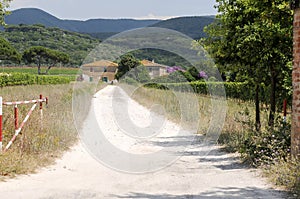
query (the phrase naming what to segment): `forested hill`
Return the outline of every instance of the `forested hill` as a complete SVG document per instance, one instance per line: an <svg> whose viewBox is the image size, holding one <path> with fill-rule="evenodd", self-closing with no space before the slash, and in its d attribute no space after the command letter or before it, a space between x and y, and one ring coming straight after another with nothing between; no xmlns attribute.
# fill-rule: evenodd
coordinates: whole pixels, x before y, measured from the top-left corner
<svg viewBox="0 0 300 199"><path fill-rule="evenodd" d="M167 20L162 21L155 24L151 25L153 27L157 27L166 28L178 31L189 36L190 37L194 39L199 39L203 37L207 37L203 30L205 26L209 25L213 22L215 18L212 16L196 16L194 17L184 17L174 18Z"/></svg>
<svg viewBox="0 0 300 199"><path fill-rule="evenodd" d="M58 28L47 28L42 25L10 25L4 30L6 31L1 32L1 36L8 40L20 53L24 52L28 48L34 46L41 46L60 51L67 53L69 55L71 60L70 64L73 66L79 66L90 51L96 47L100 42L99 40L92 37L88 35L62 30Z"/></svg>
<svg viewBox="0 0 300 199"><path fill-rule="evenodd" d="M198 39L205 36L203 29L205 26L213 22L215 16L205 16L185 17L181 17L165 20L145 20L123 19L92 19L84 21L74 20L63 20L56 17L42 10L34 8L24 8L13 11L10 15L6 16L6 23L12 25L27 24L25 25L41 24L47 27L57 27L65 30L82 33L86 33L101 40L103 40L117 33L132 29L146 27L158 27L172 29L178 31L191 37L194 39Z"/></svg>
<svg viewBox="0 0 300 199"><path fill-rule="evenodd" d="M144 27L152 25L160 21L161 20L145 20L123 19L92 19L84 21L76 20L63 20L56 17L42 10L35 8L23 8L14 11L9 15L5 19L6 23L12 25L24 24L29 25L38 24L42 24L47 27L57 27L62 29L71 31L76 32L88 33L109 32L121 32L126 30Z"/></svg>

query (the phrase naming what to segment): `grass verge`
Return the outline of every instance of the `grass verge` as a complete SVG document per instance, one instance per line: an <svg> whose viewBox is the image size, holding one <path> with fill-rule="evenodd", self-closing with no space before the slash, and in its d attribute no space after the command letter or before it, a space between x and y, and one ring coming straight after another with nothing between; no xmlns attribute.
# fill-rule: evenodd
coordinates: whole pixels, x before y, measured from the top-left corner
<svg viewBox="0 0 300 199"><path fill-rule="evenodd" d="M43 120L41 121L38 107L35 109L19 135L9 150L5 153L0 154L0 181L8 177L13 177L19 174L24 174L31 173L43 166L53 163L56 158L61 156L62 152L70 148L78 139L73 120L72 106L73 88L73 84L68 84L64 85L44 85L20 86L0 88L0 96L2 96L4 101L19 101L39 98L39 93L49 98L49 105L43 109ZM3 106L3 133L4 137L3 144L5 147L14 134L14 129L13 106ZM94 89L91 89L92 85L88 84L78 84L84 92L75 91L74 95L78 98L84 98L83 102L88 102L92 97ZM23 120L32 105L19 105L19 123ZM85 104L85 108L89 108L89 104ZM82 108L77 106L78 110ZM84 119L84 114L81 118Z"/></svg>

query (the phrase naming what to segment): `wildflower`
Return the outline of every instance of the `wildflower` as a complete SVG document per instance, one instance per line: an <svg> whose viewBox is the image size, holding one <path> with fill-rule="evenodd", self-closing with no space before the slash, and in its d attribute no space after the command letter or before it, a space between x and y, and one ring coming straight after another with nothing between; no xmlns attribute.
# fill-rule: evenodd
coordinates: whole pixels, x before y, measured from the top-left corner
<svg viewBox="0 0 300 199"><path fill-rule="evenodd" d="M200 78L207 79L208 77L206 73L207 72L201 71L200 70L198 77Z"/></svg>
<svg viewBox="0 0 300 199"><path fill-rule="evenodd" d="M183 71L183 72L185 71L181 68L183 67L178 66L174 66L172 67L167 67L167 73L172 73L178 71Z"/></svg>

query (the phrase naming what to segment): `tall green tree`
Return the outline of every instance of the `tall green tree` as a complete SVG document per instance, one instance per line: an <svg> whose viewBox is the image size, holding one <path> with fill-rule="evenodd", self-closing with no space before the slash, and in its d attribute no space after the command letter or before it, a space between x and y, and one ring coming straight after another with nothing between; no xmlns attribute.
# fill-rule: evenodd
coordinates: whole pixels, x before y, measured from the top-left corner
<svg viewBox="0 0 300 199"><path fill-rule="evenodd" d="M36 47L32 47L24 51L23 56L24 61L28 63L35 63L38 67L38 74L41 74L41 65L44 64L48 65L48 67L45 73L46 75L53 65L54 66L59 63L66 64L69 62L69 55L68 55L65 53L58 51L50 49L40 46L34 46Z"/></svg>
<svg viewBox="0 0 300 199"><path fill-rule="evenodd" d="M8 13L7 9L9 6L9 2L10 4L11 0L0 0L0 25L3 26L5 25L5 21L4 20L5 16L9 14L9 11Z"/></svg>
<svg viewBox="0 0 300 199"><path fill-rule="evenodd" d="M0 37L0 60L7 60L19 63L21 60L21 56L14 47L10 45L10 43L6 40L4 38Z"/></svg>
<svg viewBox="0 0 300 199"><path fill-rule="evenodd" d="M10 43L1 37L0 38L0 60L8 60L13 61L20 62L21 58L20 54L10 45ZM9 2L12 0L0 0L0 25L3 26L5 25L5 21L4 20L6 15L10 14L9 13L7 10L8 6L9 8Z"/></svg>
<svg viewBox="0 0 300 199"><path fill-rule="evenodd" d="M129 71L134 68L135 68L140 65L140 61L135 58L132 54L126 54L121 57L119 62L118 65L118 70L116 75L116 79L120 79L123 76Z"/></svg>
<svg viewBox="0 0 300 199"><path fill-rule="evenodd" d="M216 0L217 4L216 8L220 14L216 16L216 22L206 28L208 35L207 39L202 40L205 47L215 59L218 64L223 67L223 70L229 70L245 77L255 88L256 118L257 129L259 130L260 124L259 104L260 100L259 91L262 85L266 85L270 87L269 100L270 107L269 120L269 125L272 126L274 122L274 115L276 111L276 97L282 94L281 84L285 78L284 74L289 74L282 71L289 71L288 63L292 58L292 25L293 17L292 12L289 7L289 0Z"/></svg>

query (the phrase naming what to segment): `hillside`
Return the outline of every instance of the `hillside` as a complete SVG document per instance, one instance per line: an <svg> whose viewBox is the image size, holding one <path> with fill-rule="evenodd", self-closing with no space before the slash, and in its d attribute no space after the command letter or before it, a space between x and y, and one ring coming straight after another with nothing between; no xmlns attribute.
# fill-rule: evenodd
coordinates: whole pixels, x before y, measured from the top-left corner
<svg viewBox="0 0 300 199"><path fill-rule="evenodd" d="M32 46L43 46L52 49L61 51L66 53L70 55L71 61L70 65L76 66L80 65L83 60L87 55L95 46L99 44L99 40L96 39L88 35L62 30L58 28L47 28L42 25L11 25L6 28L4 32L1 33L1 36L7 39L18 51L22 53L26 49Z"/></svg>
<svg viewBox="0 0 300 199"><path fill-rule="evenodd" d="M150 26L155 27L157 27L170 29L175 30L187 35L192 38L195 39L199 39L206 36L206 35L203 31L204 27L210 24L214 21L214 17L210 16L197 16L193 17L184 17L174 18L167 20L162 21L157 23L153 25Z"/></svg>
<svg viewBox="0 0 300 199"><path fill-rule="evenodd" d="M92 19L84 21L76 20L63 20L56 17L42 10L34 8L21 8L23 9L14 10L10 15L6 16L5 20L7 24L12 25L27 24L25 25L42 24L47 27L57 27L66 30L76 32L87 33L110 32L121 32L127 30L132 29L149 26L159 22L159 20L145 20L123 19Z"/></svg>
<svg viewBox="0 0 300 199"><path fill-rule="evenodd" d="M204 16L186 17L182 17L174 18L166 20L145 20L123 19L92 19L84 21L76 20L63 20L56 17L42 10L34 8L23 8L14 11L9 15L5 19L7 24L13 25L26 24L26 25L41 24L47 27L56 27L73 32L86 33L98 39L103 40L113 35L127 30L150 26L153 27L158 27L172 29L178 31L191 37L194 39L198 39L205 36L203 29L205 26L213 22L215 16Z"/></svg>

